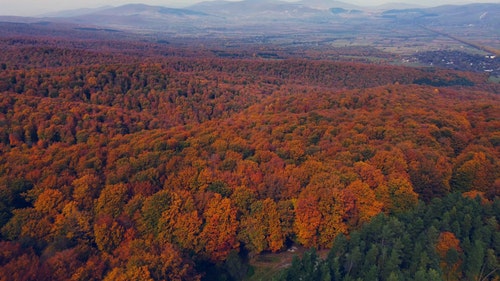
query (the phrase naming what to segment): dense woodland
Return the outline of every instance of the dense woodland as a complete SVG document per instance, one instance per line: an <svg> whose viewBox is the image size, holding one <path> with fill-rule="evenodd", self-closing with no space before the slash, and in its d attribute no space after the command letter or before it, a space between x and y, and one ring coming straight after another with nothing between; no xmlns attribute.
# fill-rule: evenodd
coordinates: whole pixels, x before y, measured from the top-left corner
<svg viewBox="0 0 500 281"><path fill-rule="evenodd" d="M455 193L442 198L436 198L428 205L421 204L410 211L389 216L378 215L358 230L351 232L348 238L343 234L337 236L326 259L320 259L314 248L300 259L296 257L289 268L280 275L278 280L411 280L419 281L440 280L498 280L498 264L499 241L497 217L500 206L498 199L494 204L488 203L479 198L472 199L473 192L465 196Z"/></svg>
<svg viewBox="0 0 500 281"><path fill-rule="evenodd" d="M277 277L286 280L386 280L499 280L500 231L498 221L500 213L500 84L489 83L486 75L446 70L304 59L220 58L187 48L162 47L158 44L14 37L0 39L0 80L0 280L236 280L247 277L234 274L235 263L244 263L262 253L284 251L293 244L316 249L332 249L327 258L321 261L313 250Z"/></svg>

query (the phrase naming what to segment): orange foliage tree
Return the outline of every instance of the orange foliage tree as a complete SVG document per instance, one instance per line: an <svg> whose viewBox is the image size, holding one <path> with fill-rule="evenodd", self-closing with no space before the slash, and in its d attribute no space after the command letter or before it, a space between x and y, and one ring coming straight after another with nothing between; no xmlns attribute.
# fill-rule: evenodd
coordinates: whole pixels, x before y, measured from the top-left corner
<svg viewBox="0 0 500 281"><path fill-rule="evenodd" d="M440 266L442 267L445 277L444 275L445 280L459 280L460 277L458 269L462 262L460 255L462 251L460 247L460 242L452 232L447 231L440 233L436 246L436 250L441 259Z"/></svg>
<svg viewBox="0 0 500 281"><path fill-rule="evenodd" d="M230 198L224 198L219 194L214 194L213 198L209 201L207 208L203 214L205 222L202 232L200 234L200 241L203 248L203 253L207 255L212 261L221 261L225 259L231 250L237 249L239 243L236 236L239 225L236 216L237 211L232 204Z"/></svg>

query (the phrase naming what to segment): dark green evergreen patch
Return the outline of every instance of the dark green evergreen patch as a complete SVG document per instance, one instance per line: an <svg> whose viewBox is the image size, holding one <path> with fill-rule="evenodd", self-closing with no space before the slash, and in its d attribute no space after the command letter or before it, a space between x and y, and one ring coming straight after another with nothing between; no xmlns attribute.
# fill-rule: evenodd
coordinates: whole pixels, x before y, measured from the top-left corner
<svg viewBox="0 0 500 281"><path fill-rule="evenodd" d="M291 267L281 273L277 280L394 280L446 280L452 273L455 278L450 280L497 280L499 273L500 234L498 220L500 213L500 200L496 199L493 203L481 203L480 199L468 199L459 194L452 194L441 199L437 198L427 205L423 203L413 210L409 212L393 216L380 215L347 237L343 235L337 236L334 245L326 259L322 261L313 248L301 258L294 259ZM450 249L443 258L436 251L440 233L451 232L460 240L460 251ZM459 269L451 273L450 264L456 264Z"/></svg>

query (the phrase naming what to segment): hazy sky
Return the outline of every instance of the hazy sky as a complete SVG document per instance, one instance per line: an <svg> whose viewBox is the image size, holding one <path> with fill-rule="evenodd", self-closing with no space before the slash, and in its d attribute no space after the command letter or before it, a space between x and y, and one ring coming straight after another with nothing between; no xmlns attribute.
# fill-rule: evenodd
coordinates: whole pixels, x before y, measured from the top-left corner
<svg viewBox="0 0 500 281"><path fill-rule="evenodd" d="M43 14L49 12L88 7L92 8L104 6L108 5L115 6L131 3L141 3L153 5L158 5L172 7L185 7L197 2L201 2L204 0L117 0L89 0L83 1L61 0L0 0L0 15L7 15L30 16ZM346 0L342 2L357 4L364 6L370 6L382 4L389 2L408 3L415 3L421 5L435 6L443 4L483 3L489 2L492 3L500 3L500 0L413 0L356 0L354 1ZM292 0L287 0L290 2L295 2Z"/></svg>

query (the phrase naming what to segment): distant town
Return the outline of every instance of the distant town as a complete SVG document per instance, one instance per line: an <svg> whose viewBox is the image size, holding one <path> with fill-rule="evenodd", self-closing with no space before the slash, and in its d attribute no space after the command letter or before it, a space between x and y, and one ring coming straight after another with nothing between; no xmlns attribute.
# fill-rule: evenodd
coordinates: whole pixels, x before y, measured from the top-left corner
<svg viewBox="0 0 500 281"><path fill-rule="evenodd" d="M456 70L478 72L487 72L494 76L500 76L500 62L497 56L493 55L485 55L473 54L452 50L444 50L442 51L433 51L418 53L412 56L403 59L403 63L416 63L424 65Z"/></svg>

